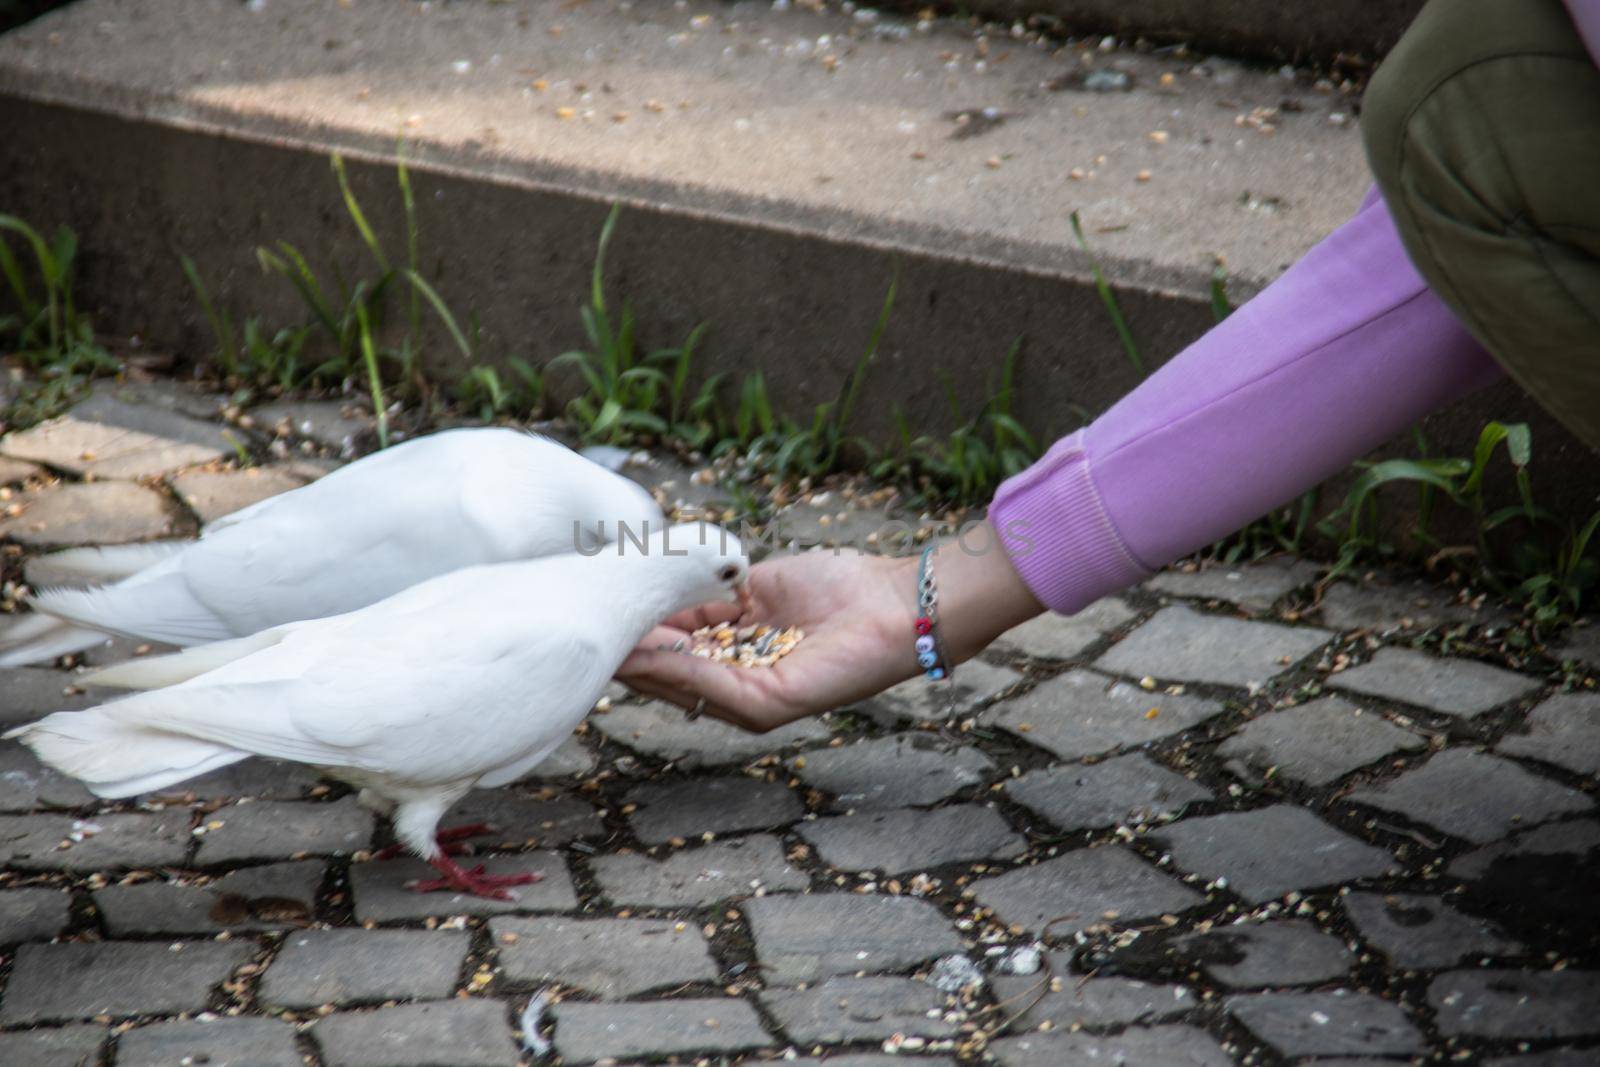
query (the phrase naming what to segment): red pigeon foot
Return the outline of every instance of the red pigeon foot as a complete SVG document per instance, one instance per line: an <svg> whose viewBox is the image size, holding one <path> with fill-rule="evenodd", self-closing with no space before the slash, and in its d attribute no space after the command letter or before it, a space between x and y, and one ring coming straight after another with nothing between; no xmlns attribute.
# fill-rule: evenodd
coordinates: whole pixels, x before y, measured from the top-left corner
<svg viewBox="0 0 1600 1067"><path fill-rule="evenodd" d="M409 883L408 888L420 893L448 890L463 892L490 899L505 901L516 900L515 895L510 892L508 887L533 884L543 880L542 873L528 873L513 875L487 875L482 864L470 869L462 868L447 856L441 856L428 862L443 874L443 878Z"/></svg>
<svg viewBox="0 0 1600 1067"><path fill-rule="evenodd" d="M451 828L441 829L436 832L435 839L442 851L447 855L462 855L468 852L468 847L458 843L464 839L496 832L496 827L488 823L476 823ZM405 854L406 850L402 845L392 844L374 853L372 859L376 861L392 859Z"/></svg>

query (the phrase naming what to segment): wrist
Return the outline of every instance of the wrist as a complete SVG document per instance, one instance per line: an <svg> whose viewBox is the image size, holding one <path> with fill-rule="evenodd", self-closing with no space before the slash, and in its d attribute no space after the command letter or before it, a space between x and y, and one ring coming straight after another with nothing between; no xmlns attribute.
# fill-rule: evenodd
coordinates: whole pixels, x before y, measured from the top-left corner
<svg viewBox="0 0 1600 1067"><path fill-rule="evenodd" d="M1043 612L1044 608L1016 571L993 529L986 521L956 539L940 544L931 562L939 596L939 627L947 654L955 664L971 658L1007 630ZM913 598L915 594L916 559L912 560L910 580Z"/></svg>

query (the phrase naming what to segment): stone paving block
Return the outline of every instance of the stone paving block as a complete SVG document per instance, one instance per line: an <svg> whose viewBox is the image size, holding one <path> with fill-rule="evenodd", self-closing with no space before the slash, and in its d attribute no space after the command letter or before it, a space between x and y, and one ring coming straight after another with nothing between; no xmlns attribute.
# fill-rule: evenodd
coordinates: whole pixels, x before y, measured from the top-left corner
<svg viewBox="0 0 1600 1067"><path fill-rule="evenodd" d="M698 924L656 919L573 919L558 917L529 919L502 917L490 921L491 938L505 979L528 984L555 982L587 991L606 999L620 999L662 988L717 981L721 970L712 957Z"/></svg>
<svg viewBox="0 0 1600 1067"><path fill-rule="evenodd" d="M1234 923L1178 939L1175 944L1180 954L1199 963L1213 979L1230 988L1300 985L1329 981L1347 973L1354 963L1354 957L1339 939L1321 931L1308 921L1292 919L1258 923L1244 922Z"/></svg>
<svg viewBox="0 0 1600 1067"><path fill-rule="evenodd" d="M1224 711L1221 703L1194 696L1148 692L1135 685L1083 670L1073 670L1038 683L1033 689L986 712L984 719L1067 761L1131 746L1146 744L1188 729Z"/></svg>
<svg viewBox="0 0 1600 1067"><path fill-rule="evenodd" d="M687 1053L729 1053L774 1045L749 1002L735 998L700 998L636 1003L623 1012L610 1004L564 1001L554 1006L555 1046L564 1063L581 1064L603 1059L614 1061L626 1057L657 1057Z"/></svg>
<svg viewBox="0 0 1600 1067"><path fill-rule="evenodd" d="M60 710L80 710L102 701L104 696L85 692L66 692L73 679L72 674L47 668L20 668L16 669L0 669L0 726L5 729L41 718L45 715Z"/></svg>
<svg viewBox="0 0 1600 1067"><path fill-rule="evenodd" d="M9 538L25 545L39 547L118 544L164 538L181 532L163 496L143 485L126 482L108 481L83 484L64 483L21 495L18 500L26 509L14 517L0 519L0 538Z"/></svg>
<svg viewBox="0 0 1600 1067"><path fill-rule="evenodd" d="M203 887L156 882L109 886L94 891L93 899L112 936L132 934L191 934L231 931L281 930L308 922L313 916L317 894L324 877L324 864L314 859L239 869Z"/></svg>
<svg viewBox="0 0 1600 1067"><path fill-rule="evenodd" d="M997 1001L1006 1004L1008 1013L1027 1007L1012 1025L1012 1032L1036 1028L1047 1020L1053 1029L1065 1031L1078 1026L1096 1028L1153 1023L1197 1008L1200 998L1188 987L1174 984L1159 984L1118 977L1092 977L1074 973L1069 953L1051 950L1044 953L1050 966L1032 975L996 974L989 980Z"/></svg>
<svg viewBox="0 0 1600 1067"><path fill-rule="evenodd" d="M912 979L889 977L834 977L806 990L787 989L767 990L760 998L790 1040L802 1046L842 1044L863 1041L881 1041L897 1034L928 1039L950 1038L956 1036L956 1024L944 1020L945 996L929 984Z"/></svg>
<svg viewBox="0 0 1600 1067"><path fill-rule="evenodd" d="M1483 877L1497 861L1528 856L1553 855L1581 857L1600 848L1600 822L1585 819L1567 821L1522 832L1502 841L1459 856L1448 866L1448 873L1458 878L1475 879Z"/></svg>
<svg viewBox="0 0 1600 1067"><path fill-rule="evenodd" d="M891 508L864 506L861 502L841 499L830 499L823 493L823 503L818 503L817 498L795 502L778 511L768 529L776 544L796 547L802 550L820 547L848 549L853 552L870 551L873 544L881 551L890 545L867 539L883 532L890 522L900 520L902 524L898 529L891 528L888 533L902 544L909 544L909 528Z"/></svg>
<svg viewBox="0 0 1600 1067"><path fill-rule="evenodd" d="M1382 952L1394 966L1411 969L1435 969L1452 966L1470 957L1509 955L1523 952L1522 946L1498 933L1491 924L1453 909L1439 897L1413 893L1353 892L1340 898L1348 916L1368 944Z"/></svg>
<svg viewBox="0 0 1600 1067"><path fill-rule="evenodd" d="M1533 972L1505 969L1501 970L1457 970L1438 975L1428 988L1428 1001L1435 1011L1435 1023L1441 1033L1496 1038L1546 1039L1600 1036L1600 971L1567 970L1556 972Z"/></svg>
<svg viewBox="0 0 1600 1067"><path fill-rule="evenodd" d="M304 1067L301 1054L296 1044L294 1027L287 1022L261 1018L221 1018L206 1020L187 1020L155 1023L126 1032L118 1039L116 1067L174 1067L178 1065L205 1065L209 1067Z"/></svg>
<svg viewBox="0 0 1600 1067"><path fill-rule="evenodd" d="M1079 1064L1105 1064L1111 1067L1231 1067L1234 1062L1216 1040L1202 1030L1191 1026L1170 1025L1141 1029L1132 1029L1116 1036L1101 1036L1055 1030L1045 1033L1036 1032L1002 1039L991 1044L989 1049L999 1067L1060 1067Z"/></svg>
<svg viewBox="0 0 1600 1067"><path fill-rule="evenodd" d="M1565 1049L1522 1055L1491 1058L1485 1062L1485 1067L1592 1067L1594 1058L1594 1049Z"/></svg>
<svg viewBox="0 0 1600 1067"><path fill-rule="evenodd" d="M373 1011L337 1013L320 1020L310 1031L321 1050L324 1067L477 1067L513 1067L519 1057L512 1040L505 1004L497 1000L467 998L403 1005Z"/></svg>
<svg viewBox="0 0 1600 1067"><path fill-rule="evenodd" d="M96 798L81 783L42 764L32 752L19 742L0 741L0 812L25 812L48 808L78 808L97 803Z"/></svg>
<svg viewBox="0 0 1600 1067"><path fill-rule="evenodd" d="M71 896L66 891L44 887L25 887L12 889L0 889L0 944L47 940L60 934L68 925Z"/></svg>
<svg viewBox="0 0 1600 1067"><path fill-rule="evenodd" d="M1188 804L1212 799L1208 789L1137 754L1128 754L1093 764L1069 764L1031 771L1006 783L1005 792L1013 800L1045 817L1057 826L1066 830L1146 823L1168 814L1179 814Z"/></svg>
<svg viewBox="0 0 1600 1067"><path fill-rule="evenodd" d="M1493 607L1478 610L1453 602L1453 590L1422 581L1390 578L1380 575L1373 581L1335 583L1324 590L1320 603L1321 618L1325 625L1340 631L1367 629L1383 632L1403 626L1426 629L1444 625L1480 625L1499 624L1503 619L1503 611Z"/></svg>
<svg viewBox="0 0 1600 1067"><path fill-rule="evenodd" d="M676 839L697 839L707 832L719 834L787 825L804 815L804 806L797 794L781 783L746 777L654 782L643 784L626 794L623 802L639 806L627 819L636 836L645 844L661 844Z"/></svg>
<svg viewBox="0 0 1600 1067"><path fill-rule="evenodd" d="M10 1067L98 1067L101 1047L106 1043L106 1029L96 1026L78 1025L49 1029L0 1033L0 1062Z"/></svg>
<svg viewBox="0 0 1600 1067"><path fill-rule="evenodd" d="M1285 671L1323 645L1333 636L1330 632L1312 627L1292 627L1274 623L1244 621L1228 617L1205 615L1183 606L1165 607L1096 661L1097 669L1138 678L1149 676L1166 681L1197 682L1243 687L1260 684Z"/></svg>
<svg viewBox="0 0 1600 1067"><path fill-rule="evenodd" d="M837 808L870 809L928 805L987 780L994 771L993 761L973 747L954 747L935 735L924 732L891 735L832 748L820 748L788 762L791 770L810 786L835 795Z"/></svg>
<svg viewBox="0 0 1600 1067"><path fill-rule="evenodd" d="M653 907L696 907L767 891L779 892L808 889L810 877L789 865L778 838L767 835L753 835L678 851L659 861L637 853L596 856L588 863L606 896L617 905Z"/></svg>
<svg viewBox="0 0 1600 1067"><path fill-rule="evenodd" d="M156 477L187 467L223 458L223 448L174 440L136 430L83 419L70 415L43 422L29 429L13 433L0 440L0 453L15 458L36 462L58 470L105 479L137 480Z"/></svg>
<svg viewBox="0 0 1600 1067"><path fill-rule="evenodd" d="M354 454L362 437L373 430L373 420L359 409L344 401L282 401L256 407L249 412L258 427L275 431L281 426L294 436L309 439L330 449L347 458Z"/></svg>
<svg viewBox="0 0 1600 1067"><path fill-rule="evenodd" d="M593 726L611 740L649 756L674 763L686 769L748 762L768 754L781 753L798 744L826 740L831 736L826 726L815 718L802 719L765 734L750 733L708 717L689 722L682 710L657 700L642 704L624 704L589 720Z"/></svg>
<svg viewBox="0 0 1600 1067"><path fill-rule="evenodd" d="M1313 582L1322 569L1315 564L1290 557L1275 558L1242 566L1212 566L1191 571L1167 570L1145 582L1143 587L1156 593L1192 599L1226 601L1255 613L1264 612L1288 593Z"/></svg>
<svg viewBox="0 0 1600 1067"><path fill-rule="evenodd" d="M535 872L542 874L542 881L512 889L518 899L503 901L446 891L419 893L408 888L406 883L438 877L436 872L423 861L411 858L351 864L350 883L355 899L355 917L358 922L384 922L415 921L430 917L463 915L478 916L517 912L574 910L579 904L565 863L559 853L542 851L508 856L492 856L482 861L488 873L502 875Z"/></svg>
<svg viewBox="0 0 1600 1067"><path fill-rule="evenodd" d="M32 463L3 456L0 456L0 486L10 486L18 484L28 479L42 477L48 473L41 467Z"/></svg>
<svg viewBox="0 0 1600 1067"><path fill-rule="evenodd" d="M253 800L296 800L305 798L307 792L323 780L316 770L305 765L258 758L249 758L162 791L159 795L180 796L192 793L196 799L208 801L249 797Z"/></svg>
<svg viewBox="0 0 1600 1067"><path fill-rule="evenodd" d="M518 781L523 782L550 781L588 774L595 769L597 762L595 756L585 745L580 737L574 734L564 741L531 772Z"/></svg>
<svg viewBox="0 0 1600 1067"><path fill-rule="evenodd" d="M1382 648L1365 664L1331 676L1327 683L1334 688L1415 705L1450 716L1474 717L1503 704L1531 695L1542 686L1539 680L1476 661L1438 657L1410 649Z"/></svg>
<svg viewBox="0 0 1600 1067"><path fill-rule="evenodd" d="M1589 693L1557 694L1538 705L1527 716L1527 733L1513 733L1501 741L1495 750L1502 754L1532 758L1561 767L1580 775L1600 776L1600 695Z"/></svg>
<svg viewBox="0 0 1600 1067"><path fill-rule="evenodd" d="M967 804L926 811L905 810L863 813L801 823L795 828L799 836L812 845L823 862L842 871L876 870L891 874L937 867L956 862L1015 858L1026 850L1026 843L991 806Z"/></svg>
<svg viewBox="0 0 1600 1067"><path fill-rule="evenodd" d="M906 970L934 957L962 951L963 947L952 926L931 903L915 898L832 893L796 895L771 895L742 902L741 906L751 926L765 978L774 985L807 982L834 975Z"/></svg>
<svg viewBox="0 0 1600 1067"><path fill-rule="evenodd" d="M471 840L480 851L492 843L509 842L520 845L531 840L541 847L558 848L576 839L601 837L607 833L603 821L593 806L585 801L569 797L541 800L521 794L510 788L472 791L447 812L440 824L445 827L487 823L494 828L493 832Z"/></svg>
<svg viewBox="0 0 1600 1067"><path fill-rule="evenodd" d="M1259 782L1272 767L1278 776L1320 787L1398 751L1410 751L1426 747L1426 740L1390 723L1375 712L1365 710L1332 695L1299 706L1269 712L1251 720L1217 749L1218 756L1226 760L1238 760Z"/></svg>
<svg viewBox="0 0 1600 1067"><path fill-rule="evenodd" d="M240 431L218 423L218 416L232 400L226 394L201 392L171 380L145 381L102 379L93 383L88 397L72 406L68 413L74 418L134 430L182 442L213 446L226 451L233 451L231 439L238 439Z"/></svg>
<svg viewBox="0 0 1600 1067"><path fill-rule="evenodd" d="M70 815L47 814L19 816L0 816L0 865L33 870L90 871L108 869L182 864L186 856L190 839L188 811L168 811L154 814L102 814L80 819Z"/></svg>
<svg viewBox="0 0 1600 1067"><path fill-rule="evenodd" d="M342 1005L379 1002L392 999L443 999L452 995L471 942L466 932L403 930L323 929L296 931L287 935L260 983L260 999L268 1006L309 1009L326 1004Z"/></svg>
<svg viewBox="0 0 1600 1067"><path fill-rule="evenodd" d="M1003 922L1019 924L1041 936L1047 923L1050 937L1066 936L1103 921L1108 911L1124 922L1183 911L1202 902L1203 897L1118 845L1076 850L1044 862L973 882L971 886L979 903L993 910Z"/></svg>
<svg viewBox="0 0 1600 1067"><path fill-rule="evenodd" d="M328 803L292 802L241 803L220 808L208 816L195 863L206 866L240 860L286 858L302 853L312 855L346 855L370 846L375 826L374 814L359 805L353 795Z"/></svg>
<svg viewBox="0 0 1600 1067"><path fill-rule="evenodd" d="M192 470L172 476L168 482L175 493L204 525L258 502L303 486L306 482L279 467L270 466L237 470Z"/></svg>
<svg viewBox="0 0 1600 1067"><path fill-rule="evenodd" d="M1593 808L1593 802L1583 794L1527 771L1514 762L1462 748L1443 750L1419 767L1407 771L1391 782L1350 792L1348 799L1400 814L1477 844L1496 840L1520 828Z"/></svg>
<svg viewBox="0 0 1600 1067"><path fill-rule="evenodd" d="M1119 598L1105 597L1072 616L1046 612L1006 632L990 646L996 651L1038 659L1069 659L1077 657L1107 634L1116 631L1133 619L1138 614Z"/></svg>
<svg viewBox="0 0 1600 1067"><path fill-rule="evenodd" d="M1227 1000L1227 1011L1254 1034L1285 1056L1336 1055L1403 1055L1422 1052L1426 1040L1398 1005L1372 995L1342 990L1324 992L1275 992L1240 995Z"/></svg>
<svg viewBox="0 0 1600 1067"><path fill-rule="evenodd" d="M1600 666L1600 624L1583 620L1578 620L1584 625L1576 625L1567 631L1562 642L1549 650L1552 656L1561 661L1575 661L1580 664L1591 666Z"/></svg>
<svg viewBox="0 0 1600 1067"><path fill-rule="evenodd" d="M909 679L861 703L856 709L886 725L892 725L900 719L909 719L921 722L939 721L970 716L981 706L1023 680L1025 676L1012 668L995 666L974 658L960 665L948 684L931 685L921 677Z"/></svg>
<svg viewBox="0 0 1600 1067"><path fill-rule="evenodd" d="M902 1053L892 1054L879 1054L867 1053L829 1056L825 1060L806 1057L795 1060L783 1060L784 1067L958 1067L955 1060L944 1056L918 1057Z"/></svg>
<svg viewBox="0 0 1600 1067"><path fill-rule="evenodd" d="M1228 888L1249 902L1260 903L1294 890L1306 890L1384 874L1395 867L1392 855L1337 831L1301 807L1278 805L1262 809L1182 820L1151 832L1152 837L1166 843L1178 868L1211 879L1226 878Z"/></svg>
<svg viewBox="0 0 1600 1067"><path fill-rule="evenodd" d="M117 1016L172 1013L203 1010L213 989L253 955L256 946L240 942L116 942L29 944L18 949L0 1013L0 1025L86 1019L102 1014Z"/></svg>

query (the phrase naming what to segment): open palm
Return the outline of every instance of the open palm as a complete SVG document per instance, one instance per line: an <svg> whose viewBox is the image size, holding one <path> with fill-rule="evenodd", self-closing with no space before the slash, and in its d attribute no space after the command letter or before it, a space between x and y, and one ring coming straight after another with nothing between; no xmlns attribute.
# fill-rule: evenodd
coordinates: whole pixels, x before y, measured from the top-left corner
<svg viewBox="0 0 1600 1067"><path fill-rule="evenodd" d="M915 560L818 552L772 558L752 568L749 581L751 602L747 612L730 603L711 603L680 614L653 630L623 664L617 677L632 688L689 709L705 699L704 712L751 731L764 732L799 718L852 703L916 674L918 669L911 646L915 608ZM770 668L736 667L674 650L696 628L739 620L802 628L806 639Z"/></svg>

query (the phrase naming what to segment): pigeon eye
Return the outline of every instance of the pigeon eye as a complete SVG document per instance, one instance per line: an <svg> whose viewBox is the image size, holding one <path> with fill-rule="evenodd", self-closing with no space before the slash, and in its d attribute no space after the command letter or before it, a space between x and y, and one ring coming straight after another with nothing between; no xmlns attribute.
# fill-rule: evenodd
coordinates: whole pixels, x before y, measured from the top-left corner
<svg viewBox="0 0 1600 1067"><path fill-rule="evenodd" d="M739 570L737 566L731 564L722 568L719 574L719 580L726 582L734 581L739 575Z"/></svg>

